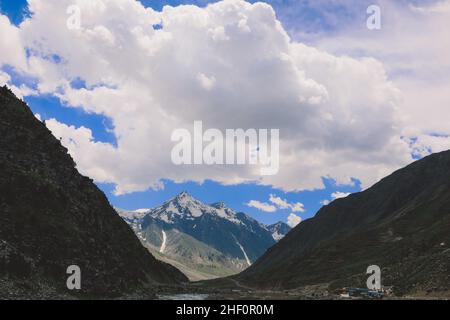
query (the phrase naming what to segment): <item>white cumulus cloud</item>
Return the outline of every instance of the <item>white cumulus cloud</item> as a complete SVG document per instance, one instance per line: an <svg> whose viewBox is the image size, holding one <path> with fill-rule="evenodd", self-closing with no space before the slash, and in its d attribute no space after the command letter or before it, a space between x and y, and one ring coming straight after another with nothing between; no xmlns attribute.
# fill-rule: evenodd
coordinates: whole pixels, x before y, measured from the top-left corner
<svg viewBox="0 0 450 320"><path fill-rule="evenodd" d="M250 200L247 204L247 206L256 208L262 211L269 212L274 212L278 209L276 207L270 204L258 201L259 200Z"/></svg>
<svg viewBox="0 0 450 320"><path fill-rule="evenodd" d="M11 24L8 18L4 15L0 15L0 67L6 64L11 66L19 70L26 68L26 57L24 48L24 44L21 38L20 30L15 26Z"/></svg>
<svg viewBox="0 0 450 320"><path fill-rule="evenodd" d="M278 209L289 209L293 212L305 212L305 208L303 204L299 202L290 203L287 200L273 194L269 194L269 203L261 202L257 200L252 200L247 203L248 206L254 207L267 212L274 212Z"/></svg>
<svg viewBox="0 0 450 320"><path fill-rule="evenodd" d="M375 31L360 27L360 23L356 18L354 24L350 25L338 32L322 37L311 38L310 44L335 54L344 54L354 56L370 56L382 61L385 68L390 75L390 79L401 92L401 98L396 107L401 115L401 121L397 124L401 129L403 137L410 142L414 153L420 156L449 149L450 127L445 119L450 118L450 89L450 39L448 32L450 25L450 0L424 1L410 5L401 1L380 0L379 4L381 8L382 22L381 29ZM361 1L345 1L346 10L360 10ZM358 15L359 11L352 13Z"/></svg>
<svg viewBox="0 0 450 320"><path fill-rule="evenodd" d="M286 200L276 196L272 194L270 194L269 199L270 202L274 204L278 207L282 209L286 209L290 207L290 205Z"/></svg>
<svg viewBox="0 0 450 320"><path fill-rule="evenodd" d="M239 0L225 0L204 7L190 6L164 7L162 13L145 7L135 0L29 0L29 8L32 14L17 28L0 19L11 32L4 35L14 41L7 58L37 80L39 93L49 93L58 97L69 106L110 118L118 146L95 141L88 127L74 128L54 120L50 122L53 132L61 137L75 159L80 170L97 181L115 183L117 194L162 187L161 179L169 179L176 182L214 180L224 184L255 182L288 191L323 188L322 177L328 177L340 184L349 184L357 177L365 188L387 174L411 161L410 144L402 138L402 115L398 107L402 94L390 79L382 63L372 58L353 58L329 53L293 40L287 34L270 5L262 3L253 4ZM254 166L175 166L169 159L173 145L170 139L173 130L180 128L192 129L194 120L202 120L205 128L216 128L222 131L235 128L280 129L280 171L275 176L260 176L260 169ZM66 27L67 9L71 5L79 6L81 14L81 29L70 30ZM24 65L22 53L16 49L21 47L29 47L30 55ZM72 88L71 82L80 79L86 82L87 88ZM292 211L303 212L303 205L291 204ZM153 28L157 24L163 28Z"/></svg>
<svg viewBox="0 0 450 320"><path fill-rule="evenodd" d="M293 212L305 212L305 208L303 204L299 202L298 202L291 204L290 207Z"/></svg>
<svg viewBox="0 0 450 320"><path fill-rule="evenodd" d="M293 228L299 224L302 220L301 217L300 217L293 213L292 213L288 216L287 220L287 224L292 228Z"/></svg>
<svg viewBox="0 0 450 320"><path fill-rule="evenodd" d="M331 195L332 199L337 199L344 198L351 194L351 193L342 192L336 191L338 192L333 192Z"/></svg>
<svg viewBox="0 0 450 320"><path fill-rule="evenodd" d="M338 191L331 193L331 200L326 199L321 201L320 200L320 204L324 205L328 205L329 204L334 200L342 198L344 198L350 195L351 193L342 192Z"/></svg>

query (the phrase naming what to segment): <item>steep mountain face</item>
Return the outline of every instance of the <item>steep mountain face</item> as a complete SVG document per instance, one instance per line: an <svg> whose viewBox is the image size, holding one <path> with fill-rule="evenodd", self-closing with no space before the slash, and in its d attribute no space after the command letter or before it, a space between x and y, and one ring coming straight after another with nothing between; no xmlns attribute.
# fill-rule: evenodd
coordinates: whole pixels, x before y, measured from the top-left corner
<svg viewBox="0 0 450 320"><path fill-rule="evenodd" d="M0 92L0 298L13 298L108 297L141 294L151 294L153 284L173 284L188 280L183 274L171 266L156 260L142 245L123 220L118 217L104 195L89 178L80 175L67 151L43 124L36 119L25 103L18 99L4 86ZM69 291L65 285L69 275L65 273L69 265L78 265L81 270L81 290Z"/></svg>
<svg viewBox="0 0 450 320"><path fill-rule="evenodd" d="M367 277L365 273L368 265L378 265L382 270L382 284L394 286L395 292L399 294L417 294L450 295L450 151L429 156L406 167L385 178L369 189L335 201L321 209L314 218L302 222L251 267L235 278L240 282L259 287L293 288L308 284L329 283L331 288L346 286L358 286L365 287Z"/></svg>
<svg viewBox="0 0 450 320"><path fill-rule="evenodd" d="M137 212L118 212L130 225L144 244L148 247L150 251L163 260L173 264L178 267L193 280L206 279L234 274L243 270L249 266L271 246L275 244L272 234L265 226L243 213L238 213L227 207L222 203L207 205L194 198L184 191L176 197L153 209L144 214Z"/></svg>
<svg viewBox="0 0 450 320"><path fill-rule="evenodd" d="M274 224L267 226L267 228L271 233L274 240L277 241L281 240L291 229L291 227L285 223L280 221Z"/></svg>

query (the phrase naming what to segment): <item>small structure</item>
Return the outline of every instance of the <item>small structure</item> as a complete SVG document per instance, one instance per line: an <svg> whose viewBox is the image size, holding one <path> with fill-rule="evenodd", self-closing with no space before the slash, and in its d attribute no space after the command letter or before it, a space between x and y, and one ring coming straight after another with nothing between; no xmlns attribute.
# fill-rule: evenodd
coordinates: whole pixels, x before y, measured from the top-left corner
<svg viewBox="0 0 450 320"><path fill-rule="evenodd" d="M366 289L368 288L343 288L339 290L338 291L338 295L339 294L341 298L354 298L373 299L382 299L385 295L385 294L382 289L381 291Z"/></svg>

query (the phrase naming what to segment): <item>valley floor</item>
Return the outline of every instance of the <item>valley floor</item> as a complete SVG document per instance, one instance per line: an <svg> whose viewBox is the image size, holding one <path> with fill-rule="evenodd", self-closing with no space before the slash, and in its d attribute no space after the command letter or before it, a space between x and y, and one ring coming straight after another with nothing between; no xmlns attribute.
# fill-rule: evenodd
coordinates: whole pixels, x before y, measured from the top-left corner
<svg viewBox="0 0 450 320"><path fill-rule="evenodd" d="M188 284L180 287L159 287L156 295L158 299L163 300L358 300L363 299L354 297L350 298L346 298L342 297L338 294L328 291L328 283L306 286L291 290L257 290L244 286L229 278L219 279L221 284L216 287L212 287L206 282L200 282ZM425 293L416 293L418 294L399 297L397 296L385 296L382 300L450 300L450 296L444 295L436 296Z"/></svg>

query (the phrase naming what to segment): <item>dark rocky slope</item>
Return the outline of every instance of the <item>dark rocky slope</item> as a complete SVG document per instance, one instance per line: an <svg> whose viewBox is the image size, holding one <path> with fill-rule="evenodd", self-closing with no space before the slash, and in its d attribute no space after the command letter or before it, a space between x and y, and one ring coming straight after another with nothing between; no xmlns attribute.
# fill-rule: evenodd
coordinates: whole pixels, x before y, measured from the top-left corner
<svg viewBox="0 0 450 320"><path fill-rule="evenodd" d="M0 91L0 298L31 298L64 297L99 298L141 294L150 296L154 284L175 284L188 279L173 267L158 261L145 249L127 225L115 212L104 195L89 178L80 175L67 151L42 123L36 119L25 103L18 99L4 86ZM73 263L81 268L81 290L77 292L66 290L66 268Z"/></svg>
<svg viewBox="0 0 450 320"><path fill-rule="evenodd" d="M300 224L253 265L235 278L238 282L256 287L275 288L293 288L311 284L329 283L331 288L350 286L364 287L367 278L366 269L369 265L379 265L382 270L382 284L393 285L397 294L430 294L436 296L450 296L450 151L431 155L404 168L385 178L369 189L335 201L321 209L314 218L305 221Z"/></svg>

